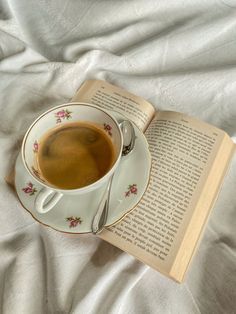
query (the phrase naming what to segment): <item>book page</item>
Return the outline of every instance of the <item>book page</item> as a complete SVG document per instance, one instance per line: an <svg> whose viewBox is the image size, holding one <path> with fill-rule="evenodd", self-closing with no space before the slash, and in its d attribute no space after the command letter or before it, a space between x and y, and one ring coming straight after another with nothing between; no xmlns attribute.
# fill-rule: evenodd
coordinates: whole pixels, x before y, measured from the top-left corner
<svg viewBox="0 0 236 314"><path fill-rule="evenodd" d="M122 114L132 121L143 131L146 129L153 118L155 114L155 108L149 103L147 101L120 88L101 80L89 80L84 82L75 95L71 101L74 102L78 101L81 102L85 102L94 104L108 110L114 110Z"/></svg>
<svg viewBox="0 0 236 314"><path fill-rule="evenodd" d="M119 223L113 227L109 227L99 236L135 256L143 262L156 269L171 276L178 281L181 281L193 252L203 224L212 204L213 199L216 195L233 149L233 143L230 139L225 147L226 133L214 127L179 113L169 112L159 112L150 125L146 133L152 157L152 168L149 186L142 199L135 209ZM204 210L197 225L190 223L195 232L188 247L187 252L183 246L182 253L186 253L185 259L176 259L182 244L186 241L185 234L204 191ZM224 145L224 157L218 165L217 174L214 179L213 189L209 189L209 177L216 159L222 151Z"/></svg>

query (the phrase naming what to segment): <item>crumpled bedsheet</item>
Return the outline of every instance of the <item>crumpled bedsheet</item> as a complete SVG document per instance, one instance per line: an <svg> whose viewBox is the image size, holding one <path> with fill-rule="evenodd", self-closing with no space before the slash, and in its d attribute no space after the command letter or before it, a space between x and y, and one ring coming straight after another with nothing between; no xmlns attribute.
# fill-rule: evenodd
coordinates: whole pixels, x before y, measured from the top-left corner
<svg viewBox="0 0 236 314"><path fill-rule="evenodd" d="M236 161L234 157L222 189L184 283L180 285L162 275L120 250L92 235L75 236L62 234L39 224L21 207L13 189L5 183L4 178L12 170L24 133L35 118L47 109L70 100L84 80L94 78L106 80L146 99L159 109L179 111L192 115L223 129L236 141L236 0L159 1L151 0L110 1L26 0L1 0L0 5L0 245L0 313L6 314L17 313L84 313L88 314L125 313L145 314L154 313L173 313L190 314L198 313L231 314L236 312Z"/></svg>

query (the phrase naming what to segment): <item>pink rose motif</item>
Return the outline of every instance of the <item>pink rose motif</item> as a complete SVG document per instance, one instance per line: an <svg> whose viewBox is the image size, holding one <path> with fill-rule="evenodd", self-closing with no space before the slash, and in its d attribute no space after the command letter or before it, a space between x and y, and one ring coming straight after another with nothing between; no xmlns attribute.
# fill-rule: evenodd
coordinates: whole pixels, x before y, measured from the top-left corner
<svg viewBox="0 0 236 314"><path fill-rule="evenodd" d="M64 110L66 109L63 109L61 110L56 113L55 112L55 117L57 118L56 122L59 123L63 122L62 121L62 120L67 119L67 120L71 118L71 115L72 111L71 113L68 109Z"/></svg>
<svg viewBox="0 0 236 314"><path fill-rule="evenodd" d="M129 185L128 188L128 189L125 193L125 197L129 197L131 194L135 194L136 196L138 189L137 188L137 184L131 184L133 185Z"/></svg>
<svg viewBox="0 0 236 314"><path fill-rule="evenodd" d="M57 112L57 116L63 118L65 117L65 110L64 110Z"/></svg>
<svg viewBox="0 0 236 314"><path fill-rule="evenodd" d="M38 142L36 140L33 145L33 150L36 154L38 152L39 146Z"/></svg>
<svg viewBox="0 0 236 314"><path fill-rule="evenodd" d="M108 124L104 123L104 130L111 136L112 136L112 132L110 131L112 131L112 127Z"/></svg>
<svg viewBox="0 0 236 314"><path fill-rule="evenodd" d="M71 217L67 217L66 219L69 223L69 227L72 228L76 227L77 225L82 223L82 221L80 217L70 216Z"/></svg>
<svg viewBox="0 0 236 314"><path fill-rule="evenodd" d="M137 194L137 190L136 185L134 187L134 185L130 188L130 192L134 194Z"/></svg>
<svg viewBox="0 0 236 314"><path fill-rule="evenodd" d="M27 183L27 186L23 188L22 189L23 192L30 195L30 196L34 195L37 191L37 190L31 182Z"/></svg>

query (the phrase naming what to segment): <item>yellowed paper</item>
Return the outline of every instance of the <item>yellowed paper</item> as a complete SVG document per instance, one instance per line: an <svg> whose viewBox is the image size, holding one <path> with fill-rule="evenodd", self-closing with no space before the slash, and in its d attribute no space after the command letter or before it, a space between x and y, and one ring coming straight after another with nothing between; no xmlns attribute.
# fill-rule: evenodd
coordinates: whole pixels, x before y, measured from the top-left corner
<svg viewBox="0 0 236 314"><path fill-rule="evenodd" d="M177 280L181 281L196 244L202 225L191 226L197 228L191 243L188 247L187 259L178 260L178 264L174 270L173 265L183 241L186 240L185 235L193 215L198 215L194 213L205 187L205 183L211 172L214 161L224 141L225 135L223 131L180 113L168 112L160 112L150 125L146 133L153 161L150 184L141 202L125 219L115 226L110 228L102 233L101 237L137 257L142 261L164 273L168 273ZM230 155L228 151L223 164L219 165L218 169L219 175L223 173ZM215 176L214 193L216 193L222 180L222 175ZM205 217L209 211L211 202L216 194L209 196L209 201L204 213ZM234 147L232 141L228 148Z"/></svg>
<svg viewBox="0 0 236 314"><path fill-rule="evenodd" d="M104 81L96 80L88 80L81 86L75 95L72 99L73 102L79 101L80 102L85 102L94 104L104 108L108 110L114 110L124 115L133 122L143 131L145 130L151 121L155 114L155 110L153 106L149 103L140 97L134 95L122 89L115 86Z"/></svg>

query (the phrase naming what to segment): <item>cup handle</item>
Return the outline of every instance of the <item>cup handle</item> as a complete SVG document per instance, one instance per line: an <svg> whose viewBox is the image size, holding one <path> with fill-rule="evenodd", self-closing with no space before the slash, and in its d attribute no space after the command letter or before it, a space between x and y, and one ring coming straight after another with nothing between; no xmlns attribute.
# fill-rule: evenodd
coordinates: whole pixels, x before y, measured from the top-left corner
<svg viewBox="0 0 236 314"><path fill-rule="evenodd" d="M37 195L35 199L35 209L40 213L46 213L52 209L57 203L61 198L63 195L62 193L56 192L50 189L46 188L42 188ZM51 195L54 194L50 200L45 203L46 199Z"/></svg>

